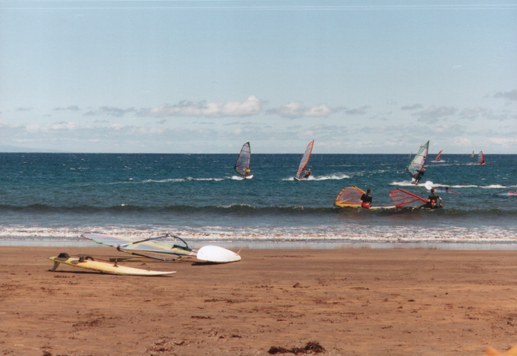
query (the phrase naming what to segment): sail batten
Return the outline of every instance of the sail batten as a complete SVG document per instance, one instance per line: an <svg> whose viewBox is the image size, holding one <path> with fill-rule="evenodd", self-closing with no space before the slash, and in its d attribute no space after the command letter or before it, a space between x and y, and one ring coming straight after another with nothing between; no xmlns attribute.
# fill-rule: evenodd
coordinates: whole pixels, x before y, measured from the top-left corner
<svg viewBox="0 0 517 356"><path fill-rule="evenodd" d="M307 147L303 156L300 162L296 176L296 178L299 178L309 160L313 147L314 141L313 139L307 146Z"/></svg>
<svg viewBox="0 0 517 356"><path fill-rule="evenodd" d="M244 176L246 174L246 170L249 169L250 165L250 155L251 157L250 143L246 142L242 147L238 158L234 168L239 174Z"/></svg>
<svg viewBox="0 0 517 356"><path fill-rule="evenodd" d="M423 167L426 161L428 153L429 148L429 144L430 140L427 143L421 146L419 150L410 163L406 169L408 170L411 176L412 177L417 175L418 173Z"/></svg>

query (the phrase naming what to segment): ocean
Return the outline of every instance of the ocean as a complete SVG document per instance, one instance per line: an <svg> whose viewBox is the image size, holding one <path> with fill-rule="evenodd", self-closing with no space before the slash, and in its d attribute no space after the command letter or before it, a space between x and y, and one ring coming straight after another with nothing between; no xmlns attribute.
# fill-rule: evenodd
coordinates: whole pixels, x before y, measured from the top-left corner
<svg viewBox="0 0 517 356"><path fill-rule="evenodd" d="M502 197L494 193L517 189L517 155L485 155L486 165L481 165L469 154L442 154L442 162L431 162L435 155L430 155L426 165L426 173L419 186L412 185L405 168L409 163L409 155L391 154L312 154L308 165L313 173L310 179L298 182L293 179L303 154L251 154L251 180L242 180L233 168L239 154L77 154L55 153L0 153L0 245L93 245L80 237L82 233L93 232L129 236L138 239L169 233L180 236L195 246L214 243L224 246L318 246L324 248L338 244L391 246L416 245L447 246L451 244L467 244L490 248L503 245L517 248L517 197ZM445 208L434 210L376 210L337 208L332 205L343 187L352 186L372 190L374 207L394 205L388 192L400 187L426 199L429 193L423 184L431 180L435 186L446 186L460 194L440 193Z"/></svg>

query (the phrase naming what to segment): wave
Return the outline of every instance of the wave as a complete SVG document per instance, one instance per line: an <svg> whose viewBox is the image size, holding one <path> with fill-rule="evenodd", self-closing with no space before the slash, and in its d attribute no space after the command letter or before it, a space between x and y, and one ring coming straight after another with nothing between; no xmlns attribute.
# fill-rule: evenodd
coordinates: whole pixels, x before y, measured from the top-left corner
<svg viewBox="0 0 517 356"><path fill-rule="evenodd" d="M161 236L167 233L182 237L194 248L211 243L232 242L234 246L244 247L248 242L279 243L290 243L294 242L305 243L418 243L424 242L441 243L458 243L475 242L487 244L498 243L506 243L517 244L517 228L483 227L485 226L468 227L460 226L452 227L448 225L436 226L432 229L417 229L413 226L371 226L366 229L362 223L334 226L321 226L309 228L303 227L236 227L210 226L198 227L150 226L143 228L136 226L109 226L87 225L71 228L26 227L16 226L0 230L0 245L39 244L53 244L62 246L68 243L73 245L100 246L95 243L81 237L83 233L95 232L138 239Z"/></svg>
<svg viewBox="0 0 517 356"><path fill-rule="evenodd" d="M304 179L306 181L318 181L335 180L339 180L352 178L350 176L342 173L338 173L336 174L320 176L316 176L312 175L308 178ZM281 179L284 181L295 181L294 177L290 177L288 178Z"/></svg>
<svg viewBox="0 0 517 356"><path fill-rule="evenodd" d="M469 184L465 185L453 184L444 184L435 182L431 182L433 187L438 187L461 188L471 188L494 189L503 189L508 188L517 187L516 185L511 185L507 186L498 184L482 185ZM401 181L399 182L392 182L388 185L398 186L425 187L426 182L420 182L417 186L410 181Z"/></svg>
<svg viewBox="0 0 517 356"><path fill-rule="evenodd" d="M107 213L131 216L135 213L143 214L187 214L195 216L205 216L209 214L220 214L225 216L238 215L274 216L283 215L321 215L340 214L346 216L404 215L415 216L430 214L453 218L457 217L461 218L498 216L517 217L517 206L504 206L500 208L489 207L485 208L447 208L435 210L423 209L412 209L387 207L383 209L375 209L371 210L358 208L321 207L293 206L257 206L246 204L212 205L205 206L181 205L172 205L159 207L124 204L113 206L90 206L86 205L70 206L53 206L45 204L34 204L25 206L0 205L0 213L5 214L15 213L34 214L40 215L45 214L77 214L88 216Z"/></svg>
<svg viewBox="0 0 517 356"><path fill-rule="evenodd" d="M142 181L141 183L176 183L180 182L197 181L223 181L228 179L230 178L201 178L188 177L184 178L171 178L167 179L155 180L150 179Z"/></svg>

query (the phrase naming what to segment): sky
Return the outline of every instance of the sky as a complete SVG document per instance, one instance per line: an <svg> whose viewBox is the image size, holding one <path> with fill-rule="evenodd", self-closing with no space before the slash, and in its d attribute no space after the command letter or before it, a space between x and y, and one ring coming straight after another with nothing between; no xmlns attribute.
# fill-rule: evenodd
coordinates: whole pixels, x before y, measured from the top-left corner
<svg viewBox="0 0 517 356"><path fill-rule="evenodd" d="M248 140L254 153L302 153L309 142L315 140L313 153L414 153L430 139L430 153L454 153L517 154L517 1L291 1L262 0L206 1L0 1L0 152L18 151L117 153L237 153Z"/></svg>

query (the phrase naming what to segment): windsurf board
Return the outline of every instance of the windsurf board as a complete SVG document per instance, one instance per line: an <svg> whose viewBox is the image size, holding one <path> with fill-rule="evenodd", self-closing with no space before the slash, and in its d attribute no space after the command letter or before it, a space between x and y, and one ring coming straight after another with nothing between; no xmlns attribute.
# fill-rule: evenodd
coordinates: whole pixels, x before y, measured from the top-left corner
<svg viewBox="0 0 517 356"><path fill-rule="evenodd" d="M120 266L116 263L118 262L112 263L94 260L92 257L71 257L67 254L62 253L58 256L48 258L55 263L51 271L55 271L60 264L66 264L71 266L94 270L103 273L114 274L129 275L152 276L165 275L175 273L175 271L154 271L124 266Z"/></svg>

